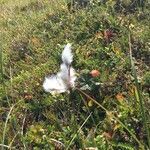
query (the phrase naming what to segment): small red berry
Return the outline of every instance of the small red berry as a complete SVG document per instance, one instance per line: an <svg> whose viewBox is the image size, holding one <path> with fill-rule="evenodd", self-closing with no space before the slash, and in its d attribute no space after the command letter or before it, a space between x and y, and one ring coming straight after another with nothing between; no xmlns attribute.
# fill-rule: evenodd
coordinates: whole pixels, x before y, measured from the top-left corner
<svg viewBox="0 0 150 150"><path fill-rule="evenodd" d="M90 73L92 77L96 77L100 75L100 72L97 70L92 70Z"/></svg>

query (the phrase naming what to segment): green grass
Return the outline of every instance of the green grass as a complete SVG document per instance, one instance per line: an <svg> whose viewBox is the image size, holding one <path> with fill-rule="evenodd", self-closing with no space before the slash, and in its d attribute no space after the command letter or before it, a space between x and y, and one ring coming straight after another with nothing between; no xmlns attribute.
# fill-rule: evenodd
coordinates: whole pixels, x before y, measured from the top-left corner
<svg viewBox="0 0 150 150"><path fill-rule="evenodd" d="M149 67L149 36L150 32L149 25L149 3L144 0L145 6L137 1L132 6L130 0L124 1L118 6L115 1L109 1L104 4L95 3L89 5L85 8L72 7L73 11L68 11L67 2L59 0L52 1L46 0L42 1L36 0L14 0L0 0L1 9L0 20L1 41L0 62L0 127L0 147L3 149L86 149L89 147L97 148L101 150L116 149L126 150L127 149L146 149L150 148L150 137L149 132L150 128L149 119L150 112L149 85L150 78ZM78 74L77 88L73 89L71 94L66 93L53 97L51 94L44 91L42 86L45 76L58 72L61 61L60 56L64 47L68 42L72 43L74 58L73 65ZM95 69L99 71L100 75L94 78L90 77L90 71ZM129 32L131 32L131 38L127 37ZM119 6L122 6L120 10Z"/></svg>

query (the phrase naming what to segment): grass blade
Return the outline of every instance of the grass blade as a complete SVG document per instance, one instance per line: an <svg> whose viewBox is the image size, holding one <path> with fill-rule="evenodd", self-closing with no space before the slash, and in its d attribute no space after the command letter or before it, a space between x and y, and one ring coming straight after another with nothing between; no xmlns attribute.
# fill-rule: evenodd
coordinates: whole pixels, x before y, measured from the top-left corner
<svg viewBox="0 0 150 150"><path fill-rule="evenodd" d="M94 99L81 90L80 89L76 89L84 95L91 100L101 108L109 115L111 115L122 127L126 129L129 133L139 145L139 147L143 150L144 150L144 147L142 143L137 139L136 135L133 134L131 130L130 132L130 129L122 122L116 117L114 116L116 115L114 115L108 110Z"/></svg>
<svg viewBox="0 0 150 150"><path fill-rule="evenodd" d="M8 113L5 123L4 127L2 140L2 144L1 143L2 147L2 150L4 150L4 148L5 146L3 146L4 144L5 145L5 141L6 131L8 122L10 118L11 113L15 106L20 102L21 102L21 100L19 101L11 107Z"/></svg>
<svg viewBox="0 0 150 150"><path fill-rule="evenodd" d="M66 150L70 150L69 149L72 143L76 137L79 132L80 132L82 128L91 116L92 115L92 111L89 115L80 127L76 133L71 140Z"/></svg>
<svg viewBox="0 0 150 150"><path fill-rule="evenodd" d="M148 128L147 119L144 106L144 101L141 94L140 87L138 81L137 75L134 63L132 56L131 40L131 35L129 32L129 52L131 64L131 67L133 75L135 81L136 91L137 89L136 94L137 94L136 98L140 105L141 112L142 118L143 123L146 131L148 143L148 147L150 148L150 129Z"/></svg>

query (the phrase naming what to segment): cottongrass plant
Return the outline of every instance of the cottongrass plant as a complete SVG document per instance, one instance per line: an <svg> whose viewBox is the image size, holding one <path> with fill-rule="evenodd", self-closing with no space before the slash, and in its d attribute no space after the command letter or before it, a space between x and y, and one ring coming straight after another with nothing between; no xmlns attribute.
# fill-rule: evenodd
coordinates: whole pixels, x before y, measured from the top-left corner
<svg viewBox="0 0 150 150"><path fill-rule="evenodd" d="M62 64L60 66L60 70L55 76L54 74L48 77L45 77L45 80L43 84L43 87L46 92L50 92L53 95L66 92L69 92L70 89L74 87L75 87L76 74L74 69L71 65L71 64L73 60L73 56L71 48L71 44L69 42L65 47L62 53Z"/></svg>

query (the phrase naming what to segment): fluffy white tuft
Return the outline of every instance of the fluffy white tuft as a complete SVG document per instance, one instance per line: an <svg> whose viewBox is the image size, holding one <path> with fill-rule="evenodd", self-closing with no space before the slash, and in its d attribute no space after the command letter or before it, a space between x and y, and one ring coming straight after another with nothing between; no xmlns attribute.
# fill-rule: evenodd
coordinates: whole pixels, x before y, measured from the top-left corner
<svg viewBox="0 0 150 150"><path fill-rule="evenodd" d="M58 75L52 75L54 76L46 77L44 83L43 82L43 87L46 92L50 92L52 94L62 93L68 90L67 89L67 88L62 79L57 76Z"/></svg>
<svg viewBox="0 0 150 150"><path fill-rule="evenodd" d="M63 63L64 64L61 64L60 68L60 72L58 72L58 76L61 78L62 78L63 81L67 84L69 76L69 72L68 74L69 70L69 69L67 65Z"/></svg>
<svg viewBox="0 0 150 150"><path fill-rule="evenodd" d="M70 77L69 81L70 79L69 83L70 81L70 86L73 87L75 87L75 80L77 79L75 70L73 70L75 69L71 67L70 70Z"/></svg>
<svg viewBox="0 0 150 150"><path fill-rule="evenodd" d="M69 42L65 47L62 53L62 61L66 64L70 65L72 63L73 59L73 55L71 49L71 45Z"/></svg>
<svg viewBox="0 0 150 150"><path fill-rule="evenodd" d="M76 74L74 69L71 67L71 63L73 60L73 56L71 52L71 44L67 44L64 49L62 53L62 60L63 62L60 67L60 71L55 75L49 76L51 77L46 77L44 83L43 82L43 87L46 92L50 92L52 94L62 93L68 91L70 88L75 87Z"/></svg>

